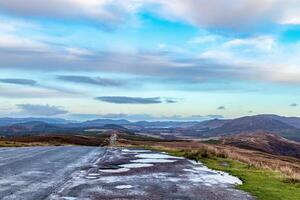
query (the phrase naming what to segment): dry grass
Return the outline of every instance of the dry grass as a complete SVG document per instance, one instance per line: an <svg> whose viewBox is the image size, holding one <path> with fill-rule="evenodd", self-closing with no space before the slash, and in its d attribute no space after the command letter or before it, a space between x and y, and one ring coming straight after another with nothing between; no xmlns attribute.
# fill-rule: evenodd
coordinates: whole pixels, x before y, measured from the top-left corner
<svg viewBox="0 0 300 200"><path fill-rule="evenodd" d="M172 151L172 150L181 151L184 156L192 159L196 160L200 158L207 158L216 157L227 158L239 161L258 168L267 169L280 172L285 176L288 181L295 182L300 182L300 159L284 156L278 156L252 150L247 150L229 146L205 144L191 141L171 142L157 142L159 143L142 142L122 141L120 145L131 146L142 146L147 148L151 148L162 149Z"/></svg>
<svg viewBox="0 0 300 200"><path fill-rule="evenodd" d="M50 144L42 143L35 142L31 143L15 142L13 141L0 141L0 147L23 147L38 146L47 146Z"/></svg>

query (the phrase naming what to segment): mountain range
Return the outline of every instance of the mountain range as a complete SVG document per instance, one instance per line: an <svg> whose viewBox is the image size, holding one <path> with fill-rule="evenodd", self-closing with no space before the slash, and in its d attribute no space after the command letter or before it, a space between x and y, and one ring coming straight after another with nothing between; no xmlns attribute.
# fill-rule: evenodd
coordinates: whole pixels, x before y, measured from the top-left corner
<svg viewBox="0 0 300 200"><path fill-rule="evenodd" d="M144 121L132 122L122 119L115 120L111 119L99 119L80 122L69 121L63 119L41 118L0 118L0 135L5 136L21 135L26 134L68 133L76 133L81 132L87 129L94 129L98 132L97 128L106 129L114 129L130 131L137 134L141 133L145 133L149 135L153 134L162 137L179 137L199 138L206 137L227 136L232 135L254 133L259 131L271 133L293 140L300 141L300 118L296 117L287 117L275 115L256 115L254 116L247 116L234 119L216 119L199 122L195 121L190 122L174 121Z"/></svg>

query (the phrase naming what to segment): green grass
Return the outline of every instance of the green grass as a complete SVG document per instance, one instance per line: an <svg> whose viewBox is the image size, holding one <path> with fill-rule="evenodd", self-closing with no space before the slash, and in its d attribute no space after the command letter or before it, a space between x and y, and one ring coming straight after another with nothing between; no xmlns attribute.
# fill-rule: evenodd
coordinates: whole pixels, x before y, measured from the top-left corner
<svg viewBox="0 0 300 200"><path fill-rule="evenodd" d="M296 183L290 182L280 173L269 170L257 168L244 163L226 158L215 157L204 152L200 154L187 153L186 151L182 151L159 148L154 148L154 150L165 151L175 156L182 156L191 159L200 161L210 168L213 169L222 171L227 172L232 175L238 177L243 181L242 185L237 186L237 189L240 189L249 193L256 197L259 200L300 200L300 182Z"/></svg>
<svg viewBox="0 0 300 200"><path fill-rule="evenodd" d="M300 183L294 183L288 182L284 176L278 172L274 172L269 170L261 169L256 168L244 163L239 162L224 158L202 158L201 161L210 168L227 172L233 175L239 177L243 181L243 185L237 186L237 188L248 192L255 196L261 200L300 200ZM228 166L223 165L220 163L228 163Z"/></svg>

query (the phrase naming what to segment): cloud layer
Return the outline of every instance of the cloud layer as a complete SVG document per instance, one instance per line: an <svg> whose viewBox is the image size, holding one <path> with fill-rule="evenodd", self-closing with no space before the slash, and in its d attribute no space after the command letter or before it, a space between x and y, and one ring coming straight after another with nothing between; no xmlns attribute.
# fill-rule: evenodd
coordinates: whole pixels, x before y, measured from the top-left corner
<svg viewBox="0 0 300 200"><path fill-rule="evenodd" d="M53 116L60 115L68 113L69 112L60 107L56 106L44 105L26 104L20 104L16 106L20 109L21 109L21 114L25 115L36 116Z"/></svg>
<svg viewBox="0 0 300 200"><path fill-rule="evenodd" d="M32 86L37 84L38 83L34 80L28 79L23 79L11 78L9 79L0 79L0 82L5 83L14 84L23 85L27 85Z"/></svg>
<svg viewBox="0 0 300 200"><path fill-rule="evenodd" d="M299 24L300 20L299 12L295 8L299 7L299 1L295 0L262 0L258 1L248 0L213 0L209 1L203 0L169 0L171 1L159 0L94 0L87 1L83 0L50 0L42 2L38 0L27 0L26 3L22 3L18 0L0 1L0 10L20 15L70 19L85 19L98 21L104 23L120 23L127 19L129 15L137 13L143 10L148 10L155 12L168 19L185 21L198 26L215 27L236 28L240 29L267 23L282 23Z"/></svg>
<svg viewBox="0 0 300 200"><path fill-rule="evenodd" d="M78 83L89 84L101 86L107 87L112 86L120 86L123 84L119 82L114 80L101 78L100 77L96 77L80 76L72 76L68 75L70 76L59 76L58 79L61 80L69 82Z"/></svg>
<svg viewBox="0 0 300 200"><path fill-rule="evenodd" d="M105 102L117 104L158 104L162 103L162 102L161 98L157 97L146 98L140 97L135 97L117 96L103 96L101 97L97 97L94 99L99 100Z"/></svg>

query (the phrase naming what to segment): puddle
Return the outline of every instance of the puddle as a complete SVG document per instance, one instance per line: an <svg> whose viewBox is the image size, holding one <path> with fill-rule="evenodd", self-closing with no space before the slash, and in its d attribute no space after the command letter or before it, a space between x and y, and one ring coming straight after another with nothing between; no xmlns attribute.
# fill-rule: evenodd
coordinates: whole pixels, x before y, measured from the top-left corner
<svg viewBox="0 0 300 200"><path fill-rule="evenodd" d="M149 167L153 166L153 164L143 163L130 163L128 164L124 164L119 166L130 169L138 168Z"/></svg>
<svg viewBox="0 0 300 200"><path fill-rule="evenodd" d="M146 150L132 149L122 149L122 152L137 153L143 153L152 152L150 150Z"/></svg>
<svg viewBox="0 0 300 200"><path fill-rule="evenodd" d="M104 165L106 166L102 166L98 169L104 170L109 169L115 170L113 169L117 169L121 168L117 165Z"/></svg>
<svg viewBox="0 0 300 200"><path fill-rule="evenodd" d="M162 154L151 153L147 154L139 154L134 157L141 158L157 159L185 159L183 158L177 157L168 155L166 154Z"/></svg>
<svg viewBox="0 0 300 200"><path fill-rule="evenodd" d="M137 163L172 163L177 161L175 160L162 159L148 158L144 158L146 159L141 159L133 160L130 162Z"/></svg>
<svg viewBox="0 0 300 200"><path fill-rule="evenodd" d="M87 175L93 177L96 176L100 176L100 174L96 173L90 173Z"/></svg>
<svg viewBox="0 0 300 200"><path fill-rule="evenodd" d="M238 178L230 175L230 174L223 172L212 170L205 166L196 163L198 166L191 169L183 169L183 171L189 172L188 179L193 182L202 182L206 185L208 186L216 184L225 184L238 185L242 184L242 181Z"/></svg>
<svg viewBox="0 0 300 200"><path fill-rule="evenodd" d="M129 189L133 187L132 185L119 185L114 188L118 189Z"/></svg>
<svg viewBox="0 0 300 200"><path fill-rule="evenodd" d="M93 176L87 176L84 178L89 179L97 179L97 177Z"/></svg>
<svg viewBox="0 0 300 200"><path fill-rule="evenodd" d="M118 168L114 169L99 169L99 172L110 173L120 173L129 171L131 169L125 168Z"/></svg>
<svg viewBox="0 0 300 200"><path fill-rule="evenodd" d="M62 197L63 200L77 200L77 198L73 197Z"/></svg>

